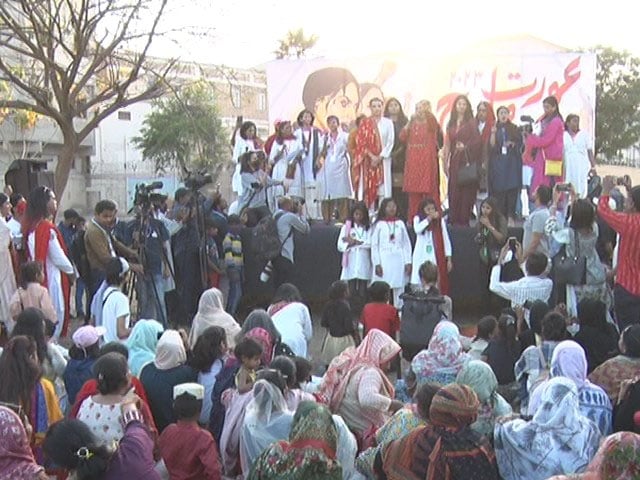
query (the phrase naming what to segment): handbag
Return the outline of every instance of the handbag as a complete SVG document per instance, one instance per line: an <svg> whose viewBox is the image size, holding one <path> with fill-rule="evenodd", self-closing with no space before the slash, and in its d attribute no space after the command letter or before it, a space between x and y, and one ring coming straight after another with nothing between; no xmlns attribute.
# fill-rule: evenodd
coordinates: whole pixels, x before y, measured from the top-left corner
<svg viewBox="0 0 640 480"><path fill-rule="evenodd" d="M555 282L559 284L570 285L584 285L586 282L586 265L587 261L585 256L580 254L576 231L572 229L575 255L570 257L566 252L566 244L562 246L561 250L553 259L553 277Z"/></svg>
<svg viewBox="0 0 640 480"><path fill-rule="evenodd" d="M544 162L544 176L560 177L564 176L563 175L563 163L562 159L557 160L555 159L547 159L543 148L542 151Z"/></svg>
<svg viewBox="0 0 640 480"><path fill-rule="evenodd" d="M471 162L469 158L468 154L465 150L465 163L461 165L458 171L456 183L458 187L464 187L479 182L479 167L477 162Z"/></svg>

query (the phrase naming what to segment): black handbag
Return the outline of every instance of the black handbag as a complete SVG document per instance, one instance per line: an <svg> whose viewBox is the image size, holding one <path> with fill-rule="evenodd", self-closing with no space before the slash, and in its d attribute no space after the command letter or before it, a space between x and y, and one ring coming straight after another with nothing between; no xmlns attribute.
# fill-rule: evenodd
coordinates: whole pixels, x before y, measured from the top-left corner
<svg viewBox="0 0 640 480"><path fill-rule="evenodd" d="M572 229L575 255L569 256L566 252L566 244L562 246L561 250L553 259L553 277L555 282L562 285L584 285L586 282L586 266L587 260L584 255L580 255L579 246L579 242L577 238L577 232Z"/></svg>
<svg viewBox="0 0 640 480"><path fill-rule="evenodd" d="M461 165L458 171L456 183L458 187L464 187L479 182L479 178L480 174L479 170L479 166L477 162L471 162L469 158L468 154L465 150L465 163Z"/></svg>

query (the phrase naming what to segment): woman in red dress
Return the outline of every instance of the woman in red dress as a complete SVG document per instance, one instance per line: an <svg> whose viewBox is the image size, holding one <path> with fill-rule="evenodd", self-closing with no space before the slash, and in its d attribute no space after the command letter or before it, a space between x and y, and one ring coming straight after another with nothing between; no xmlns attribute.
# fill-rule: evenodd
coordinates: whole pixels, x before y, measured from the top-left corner
<svg viewBox="0 0 640 480"><path fill-rule="evenodd" d="M417 215L420 202L426 198L432 198L436 201L438 210L441 204L439 191L440 177L438 155L438 137L441 130L436 118L430 111L429 101L423 100L416 105L416 113L400 133L400 140L406 144L406 158L403 182L403 191L408 194L409 206L409 219Z"/></svg>
<svg viewBox="0 0 640 480"><path fill-rule="evenodd" d="M449 222L454 225L468 226L478 190L478 179L463 183L459 175L461 168L468 164L480 162L482 142L473 113L471 104L465 95L460 95L455 100L454 107L447 125L445 145L445 168L448 178Z"/></svg>

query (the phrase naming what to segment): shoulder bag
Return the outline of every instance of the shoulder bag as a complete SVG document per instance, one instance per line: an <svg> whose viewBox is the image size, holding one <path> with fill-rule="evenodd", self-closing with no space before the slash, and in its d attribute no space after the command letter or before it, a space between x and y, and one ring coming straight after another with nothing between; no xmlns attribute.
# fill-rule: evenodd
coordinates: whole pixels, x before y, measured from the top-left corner
<svg viewBox="0 0 640 480"><path fill-rule="evenodd" d="M552 267L554 281L559 284L568 285L584 285L586 282L586 257L580 254L579 243L577 236L577 232L572 228L571 242L574 244L574 256L569 256L566 251L567 244L564 244L558 254L553 257L553 269Z"/></svg>

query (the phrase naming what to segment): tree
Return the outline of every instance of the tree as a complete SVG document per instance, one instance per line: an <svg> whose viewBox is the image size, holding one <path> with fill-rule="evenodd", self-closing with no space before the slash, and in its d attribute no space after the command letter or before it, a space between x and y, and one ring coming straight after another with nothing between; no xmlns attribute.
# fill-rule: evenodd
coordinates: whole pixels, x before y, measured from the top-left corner
<svg viewBox="0 0 640 480"><path fill-rule="evenodd" d="M173 95L157 100L153 110L145 119L139 136L133 138L134 145L141 150L144 159L154 161L156 170L161 172L171 169L179 168L183 173L194 170L218 171L229 155L228 136L220 120L215 102L214 89L203 81L174 91Z"/></svg>
<svg viewBox="0 0 640 480"><path fill-rule="evenodd" d="M60 130L63 141L54 175L57 194L61 195L65 188L74 159L82 141L107 117L122 108L137 102L153 99L164 93L175 62L152 60L147 55L153 39L162 34L159 24L169 0L3 0L0 4L0 75L12 88L11 94L0 101L0 108L16 109L34 113L52 119ZM18 68L27 73L21 76L15 72Z"/></svg>
<svg viewBox="0 0 640 480"><path fill-rule="evenodd" d="M316 45L318 38L316 35L306 36L302 28L295 30L290 30L283 39L279 40L279 44L278 49L274 52L277 59L294 58L300 59L306 55L307 51L314 47Z"/></svg>
<svg viewBox="0 0 640 480"><path fill-rule="evenodd" d="M591 50L598 55L598 63L596 75L596 129L595 148L596 154L601 154L607 159L618 158L623 150L637 143L640 138L640 60L626 51L619 52L608 47L598 46Z"/></svg>

